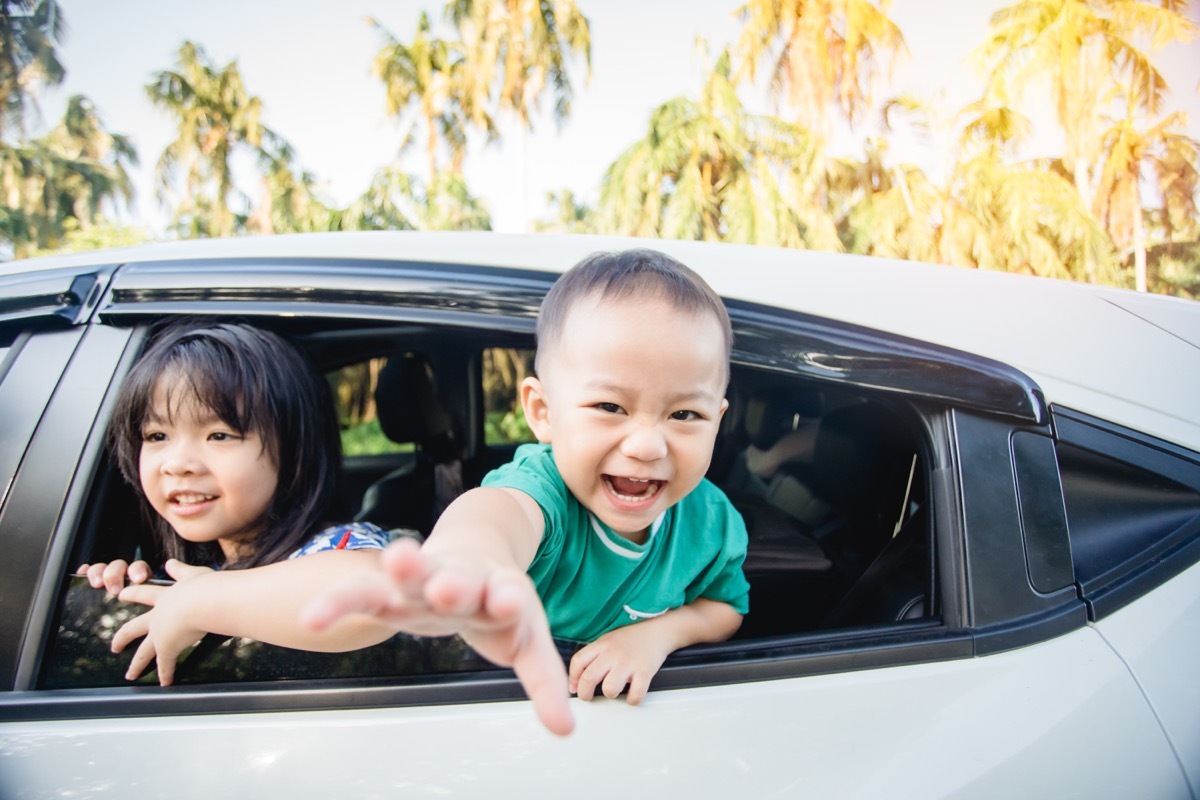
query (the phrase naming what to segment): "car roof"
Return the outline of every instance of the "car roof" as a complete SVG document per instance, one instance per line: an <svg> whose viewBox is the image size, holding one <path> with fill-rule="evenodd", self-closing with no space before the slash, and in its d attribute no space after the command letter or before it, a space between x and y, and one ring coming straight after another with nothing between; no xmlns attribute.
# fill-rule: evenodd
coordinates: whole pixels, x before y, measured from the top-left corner
<svg viewBox="0 0 1200 800"><path fill-rule="evenodd" d="M0 275L64 268L197 259L282 258L394 260L504 267L560 272L592 252L646 246L669 253L697 271L724 297L787 309L875 329L995 359L1025 372L1043 388L1047 401L1101 417L1200 451L1200 424L1194 405L1200 394L1200 302L1058 280L963 268L831 253L754 246L596 236L475 232L361 232L308 234L170 242L33 259L0 266Z"/></svg>

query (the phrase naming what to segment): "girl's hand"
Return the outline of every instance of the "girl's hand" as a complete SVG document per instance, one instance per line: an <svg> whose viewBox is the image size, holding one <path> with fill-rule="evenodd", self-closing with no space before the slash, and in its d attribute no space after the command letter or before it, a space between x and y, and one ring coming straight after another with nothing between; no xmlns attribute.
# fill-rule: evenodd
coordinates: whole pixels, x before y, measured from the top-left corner
<svg viewBox="0 0 1200 800"><path fill-rule="evenodd" d="M86 576L90 585L94 588L103 588L113 595L119 594L125 586L127 580L132 584L142 584L152 576L152 570L147 562L140 560L129 563L124 560L118 559L111 562L101 562L90 564L81 564L75 574Z"/></svg>
<svg viewBox="0 0 1200 800"><path fill-rule="evenodd" d="M155 660L160 684L164 686L171 684L179 654L202 639L206 632L188 623L188 613L193 603L203 601L204 594L196 589L195 577L214 572L209 568L189 565L171 558L165 565L166 572L177 582L171 586L135 585L127 587L120 592L119 600L152 606L150 611L129 621L118 630L112 641L112 651L119 654L132 642L141 637L145 637L135 652L126 674L126 680L135 680L151 662Z"/></svg>
<svg viewBox="0 0 1200 800"><path fill-rule="evenodd" d="M651 681L673 649L664 643L664 638L648 620L624 626L608 632L575 653L571 660L569 670L569 691L583 700L592 700L598 689L604 696L615 699L628 687L626 702L631 705L638 705L647 693Z"/></svg>

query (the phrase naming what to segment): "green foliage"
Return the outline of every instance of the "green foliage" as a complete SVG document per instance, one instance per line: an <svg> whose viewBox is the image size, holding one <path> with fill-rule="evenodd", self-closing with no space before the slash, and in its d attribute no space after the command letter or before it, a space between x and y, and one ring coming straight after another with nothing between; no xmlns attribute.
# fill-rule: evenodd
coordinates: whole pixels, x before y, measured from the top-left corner
<svg viewBox="0 0 1200 800"><path fill-rule="evenodd" d="M497 411L489 412L485 417L485 443L489 445L501 445L534 442L536 438L531 431L525 418L522 410L519 406L507 411Z"/></svg>
<svg viewBox="0 0 1200 800"><path fill-rule="evenodd" d="M397 443L390 440L383 432L377 418L373 418L369 421L349 427L344 427L341 432L343 455L347 457L391 453L411 452L414 448L412 443Z"/></svg>
<svg viewBox="0 0 1200 800"><path fill-rule="evenodd" d="M147 228L122 226L104 222L81 230L77 220L70 218L64 222L63 228L64 232L56 247L36 249L30 252L30 256L36 256L132 246L150 241L151 237Z"/></svg>

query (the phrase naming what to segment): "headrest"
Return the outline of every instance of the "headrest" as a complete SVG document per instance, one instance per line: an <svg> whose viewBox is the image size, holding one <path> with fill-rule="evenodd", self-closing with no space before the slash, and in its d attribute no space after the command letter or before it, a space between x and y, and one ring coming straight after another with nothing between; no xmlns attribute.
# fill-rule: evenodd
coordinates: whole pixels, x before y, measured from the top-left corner
<svg viewBox="0 0 1200 800"><path fill-rule="evenodd" d="M381 428L390 440L400 443L414 442L422 443L451 432L451 420L438 399L433 371L425 356L415 353L398 353L390 357L378 376L375 392L376 409Z"/></svg>

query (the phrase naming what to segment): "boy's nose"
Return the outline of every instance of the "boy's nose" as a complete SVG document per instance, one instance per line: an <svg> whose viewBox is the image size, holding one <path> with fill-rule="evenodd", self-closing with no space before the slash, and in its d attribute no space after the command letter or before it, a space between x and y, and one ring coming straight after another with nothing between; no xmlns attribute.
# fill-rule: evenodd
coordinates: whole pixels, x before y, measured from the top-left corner
<svg viewBox="0 0 1200 800"><path fill-rule="evenodd" d="M633 430L622 440L621 453L627 457L642 461L652 461L665 458L667 454L667 447L665 438L656 425L640 425Z"/></svg>

